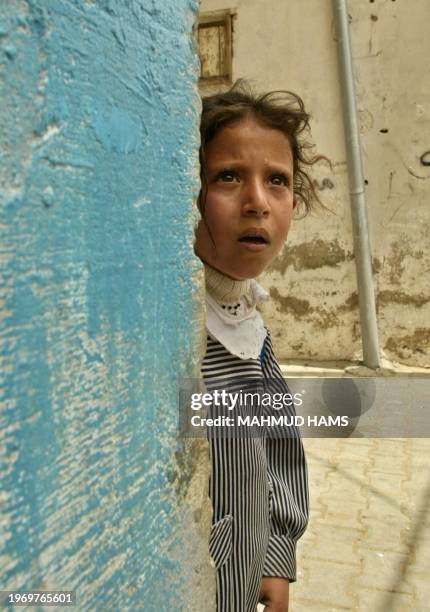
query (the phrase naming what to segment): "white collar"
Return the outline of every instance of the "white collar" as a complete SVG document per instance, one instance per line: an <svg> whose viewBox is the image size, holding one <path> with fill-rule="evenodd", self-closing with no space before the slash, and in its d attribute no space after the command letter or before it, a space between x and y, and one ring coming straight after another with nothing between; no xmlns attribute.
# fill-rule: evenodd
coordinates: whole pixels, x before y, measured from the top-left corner
<svg viewBox="0 0 430 612"><path fill-rule="evenodd" d="M257 304L268 299L269 295L254 279L239 281L230 278L205 264L206 292L206 323L209 334L218 341L232 354L242 359L258 359L262 349L267 333L261 316L256 308Z"/></svg>

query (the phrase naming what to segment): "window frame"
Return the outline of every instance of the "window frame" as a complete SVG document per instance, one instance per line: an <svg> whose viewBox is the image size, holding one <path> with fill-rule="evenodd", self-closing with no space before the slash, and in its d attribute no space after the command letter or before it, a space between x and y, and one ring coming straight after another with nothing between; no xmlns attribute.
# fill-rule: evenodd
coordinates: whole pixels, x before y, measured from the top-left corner
<svg viewBox="0 0 430 612"><path fill-rule="evenodd" d="M215 27L224 27L226 37L224 58L220 58L220 63L224 68L224 74L209 76L202 76L201 69L202 65L200 61L199 87L222 85L232 85L233 34L233 21L237 14L234 9L225 9L223 10L201 13L198 18L196 26L196 43L198 54L200 59L199 36L199 31L204 28Z"/></svg>

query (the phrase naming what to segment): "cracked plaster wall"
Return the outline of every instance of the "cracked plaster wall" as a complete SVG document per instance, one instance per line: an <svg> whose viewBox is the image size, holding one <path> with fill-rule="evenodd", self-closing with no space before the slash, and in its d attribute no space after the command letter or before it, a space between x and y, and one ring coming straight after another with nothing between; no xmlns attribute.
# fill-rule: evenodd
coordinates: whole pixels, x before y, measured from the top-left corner
<svg viewBox="0 0 430 612"><path fill-rule="evenodd" d="M205 448L196 443L182 444L176 439L178 377L198 372L203 326L200 291L201 270L192 253L194 201L198 188L198 115L200 106L195 87L197 64L191 32L197 6L195 0L16 0L0 3L0 126L1 276L0 299L1 341L0 384L0 572L2 589L76 589L79 610L192 610L197 600L211 602L213 582L206 549L209 514L205 512L207 481Z"/></svg>
<svg viewBox="0 0 430 612"><path fill-rule="evenodd" d="M333 171L321 163L314 172L318 194L332 213L321 211L293 224L287 244L280 258L260 279L274 299L264 308L267 322L272 330L277 353L282 359L347 360L361 358L360 331L341 105L332 2L317 0L267 0L263 3L256 0L201 0L201 12L231 8L236 9L233 38L233 78L250 78L260 90L290 89L300 94L312 116L312 134L318 151L329 157L333 164ZM417 366L430 365L430 298L428 237L430 228L429 188L430 184L430 150L429 128L430 120L429 37L430 5L427 0L404 2L392 0L349 0L350 24L368 208L381 349L389 359Z"/></svg>

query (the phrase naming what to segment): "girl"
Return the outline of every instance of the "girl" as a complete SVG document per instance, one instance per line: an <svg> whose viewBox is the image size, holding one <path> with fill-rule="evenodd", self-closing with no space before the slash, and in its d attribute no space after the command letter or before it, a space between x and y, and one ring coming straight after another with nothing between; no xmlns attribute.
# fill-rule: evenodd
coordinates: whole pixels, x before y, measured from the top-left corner
<svg viewBox="0 0 430 612"><path fill-rule="evenodd" d="M215 388L219 380L242 383L245 379L275 380L285 394L289 392L273 353L270 336L255 306L269 296L254 279L265 270L281 250L286 239L294 210L302 206L308 211L316 195L305 168L322 158L306 156L307 144L300 139L310 120L299 97L289 92L274 92L255 96L241 80L230 91L204 98L201 125L201 146L200 153L202 189L198 199L201 218L196 231L195 252L205 264L207 324L207 351L201 368L206 386ZM284 612L288 610L289 583L296 580L295 547L308 522L308 493L306 464L300 436L274 437L269 434L265 437L210 437L211 472L210 493L213 509L210 551L216 570L217 612L255 612L258 602L264 603L266 612Z"/></svg>

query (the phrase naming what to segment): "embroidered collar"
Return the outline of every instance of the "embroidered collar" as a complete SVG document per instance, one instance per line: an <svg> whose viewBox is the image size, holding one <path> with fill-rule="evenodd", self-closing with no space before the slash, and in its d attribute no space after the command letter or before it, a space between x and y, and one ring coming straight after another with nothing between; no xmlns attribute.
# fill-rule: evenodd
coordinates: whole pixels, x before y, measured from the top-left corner
<svg viewBox="0 0 430 612"><path fill-rule="evenodd" d="M234 280L205 264L207 329L210 335L221 343L232 354L242 359L258 359L266 336L266 330L261 316L256 308L257 304L268 299L268 293L253 279L241 281Z"/></svg>

